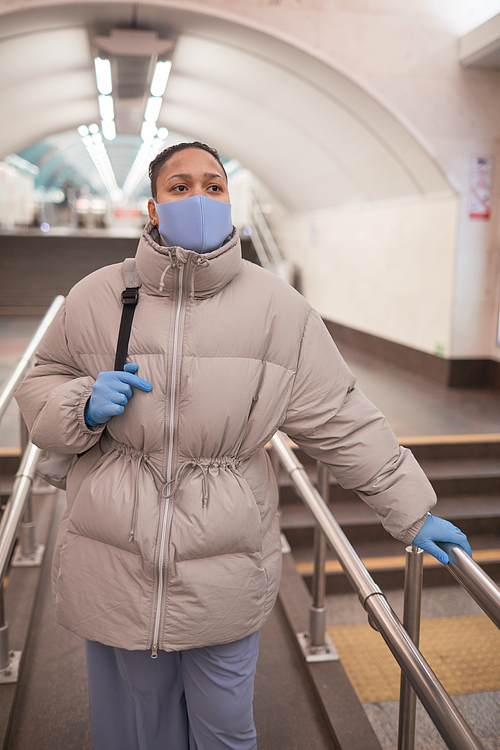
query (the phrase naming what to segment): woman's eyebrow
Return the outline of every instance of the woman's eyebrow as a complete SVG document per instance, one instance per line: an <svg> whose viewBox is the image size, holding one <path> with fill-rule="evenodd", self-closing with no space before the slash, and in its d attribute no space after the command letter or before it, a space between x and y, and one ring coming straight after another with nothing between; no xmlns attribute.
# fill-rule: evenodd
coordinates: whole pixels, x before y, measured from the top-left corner
<svg viewBox="0 0 500 750"><path fill-rule="evenodd" d="M166 179L170 180L175 179L192 179L192 175L188 173L181 173L177 174L171 175ZM222 175L215 173L210 173L206 172L203 176L208 179L223 179Z"/></svg>

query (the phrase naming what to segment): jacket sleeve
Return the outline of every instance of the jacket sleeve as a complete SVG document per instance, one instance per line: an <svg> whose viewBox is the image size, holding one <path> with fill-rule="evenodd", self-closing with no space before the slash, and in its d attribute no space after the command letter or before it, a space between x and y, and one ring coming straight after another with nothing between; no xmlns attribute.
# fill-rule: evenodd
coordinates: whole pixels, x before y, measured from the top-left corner
<svg viewBox="0 0 500 750"><path fill-rule="evenodd" d="M34 368L30 371L14 394L30 432L31 441L44 450L62 453L82 453L98 442L105 425L89 428L84 421L84 409L93 387L94 379L83 373L72 355L66 334L66 301L61 307L43 340L36 355Z"/></svg>
<svg viewBox="0 0 500 750"><path fill-rule="evenodd" d="M437 502L434 490L411 452L400 446L384 415L373 405L355 385L355 379L340 354L318 314L312 309L305 326L294 384L285 419L281 427L308 455L325 463L342 486L356 491L360 498L374 509L386 530L397 539L410 543L421 527L429 510Z"/></svg>

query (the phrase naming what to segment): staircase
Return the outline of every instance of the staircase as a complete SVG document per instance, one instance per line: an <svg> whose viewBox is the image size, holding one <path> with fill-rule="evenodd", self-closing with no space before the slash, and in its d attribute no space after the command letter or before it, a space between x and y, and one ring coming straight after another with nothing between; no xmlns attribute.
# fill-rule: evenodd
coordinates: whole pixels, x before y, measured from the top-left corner
<svg viewBox="0 0 500 750"><path fill-rule="evenodd" d="M411 449L430 480L438 496L438 503L431 512L455 523L469 538L476 560L495 581L500 580L500 436L455 436L440 439L428 438L405 439L404 444ZM329 508L378 585L383 589L403 588L406 545L393 539L385 532L373 510L359 499L354 492L345 490L330 476L329 495ZM311 514L295 494L288 477L280 476L281 527L291 547L298 571L310 587L313 571L313 534L315 522ZM351 593L351 589L333 552L329 549L327 565L327 594ZM430 556L424 558L424 585L450 585L450 576L447 570ZM317 464L299 450L296 455L306 468L312 480L316 483Z"/></svg>

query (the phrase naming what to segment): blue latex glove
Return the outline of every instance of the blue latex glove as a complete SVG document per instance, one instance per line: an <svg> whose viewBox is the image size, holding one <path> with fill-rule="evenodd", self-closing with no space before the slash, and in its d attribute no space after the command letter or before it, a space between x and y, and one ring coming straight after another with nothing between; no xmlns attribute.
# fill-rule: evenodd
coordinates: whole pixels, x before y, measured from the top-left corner
<svg viewBox="0 0 500 750"><path fill-rule="evenodd" d="M472 551L466 536L456 526L445 520L434 516L429 513L422 527L413 540L413 544L427 552L444 564L449 563L449 558L445 551L439 547L433 542L445 542L459 545L464 550L472 557Z"/></svg>
<svg viewBox="0 0 500 750"><path fill-rule="evenodd" d="M122 413L133 393L132 387L148 392L152 390L152 386L142 379L134 374L138 369L138 363L127 363L124 367L124 371L108 371L99 373L94 384L92 392L85 409L85 421L88 426L94 426L105 423L112 417Z"/></svg>

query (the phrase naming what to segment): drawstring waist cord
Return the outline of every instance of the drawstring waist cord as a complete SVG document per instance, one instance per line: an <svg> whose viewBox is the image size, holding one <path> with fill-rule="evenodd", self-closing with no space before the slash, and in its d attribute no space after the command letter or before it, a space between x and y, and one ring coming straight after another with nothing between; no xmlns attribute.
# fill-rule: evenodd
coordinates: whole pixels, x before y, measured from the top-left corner
<svg viewBox="0 0 500 750"><path fill-rule="evenodd" d="M161 473L154 464L150 456L142 451L133 448L113 439L114 449L119 454L128 456L137 462L134 486L134 497L132 521L129 537L129 542L134 540L138 512L139 494L139 482L141 467L150 472L161 499L169 500L179 488L182 480L185 476L188 469L200 469L202 476L202 507L207 508L209 499L209 473L212 468L237 470L241 464L241 460L231 456L225 456L218 458L194 458L183 461L178 467L174 478L167 483Z"/></svg>
<svg viewBox="0 0 500 750"><path fill-rule="evenodd" d="M141 465L149 471L159 494L162 494L162 488L165 483L161 474L152 461L151 457L142 451L133 448L117 441L113 439L112 441L117 454L127 456L131 459L137 461L134 485L134 497L131 528L129 534L129 543L134 540L138 512L139 490L139 484Z"/></svg>
<svg viewBox="0 0 500 750"><path fill-rule="evenodd" d="M234 457L222 457L220 458L209 458L189 459L180 464L173 479L165 485L162 497L169 498L179 489L182 477L188 468L199 469L202 474L202 507L206 509L209 498L209 484L208 479L210 468L221 468L238 469L242 462Z"/></svg>

